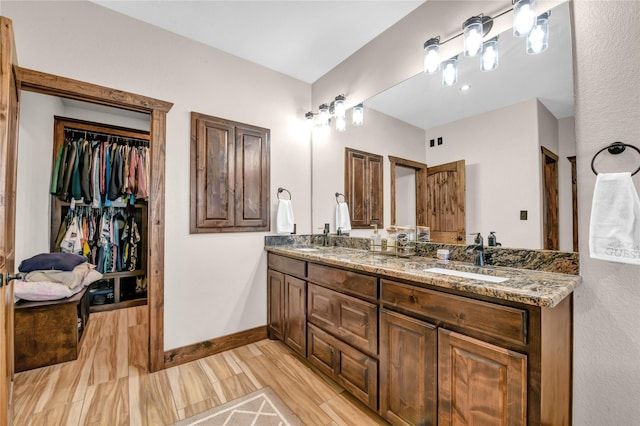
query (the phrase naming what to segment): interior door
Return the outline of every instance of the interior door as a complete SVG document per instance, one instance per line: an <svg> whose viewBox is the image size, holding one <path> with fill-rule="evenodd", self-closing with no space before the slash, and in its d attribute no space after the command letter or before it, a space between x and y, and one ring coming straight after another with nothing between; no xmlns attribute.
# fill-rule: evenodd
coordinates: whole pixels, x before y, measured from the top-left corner
<svg viewBox="0 0 640 426"><path fill-rule="evenodd" d="M559 208L558 185L558 156L544 147L541 147L542 153L543 196L543 218L544 240L543 248L547 250L559 250Z"/></svg>
<svg viewBox="0 0 640 426"><path fill-rule="evenodd" d="M465 160L460 160L455 162L448 163L427 168L426 181L427 212L426 214L427 224L430 228L430 237L432 242L455 244L464 244L466 231L465 212Z"/></svg>
<svg viewBox="0 0 640 426"><path fill-rule="evenodd" d="M17 128L19 108L18 91L13 66L17 64L16 53L11 20L0 16L0 234L0 273L3 277L0 289L0 424L11 424L11 399L13 372L13 292L11 282L6 279L8 273L14 273L15 211L17 159Z"/></svg>

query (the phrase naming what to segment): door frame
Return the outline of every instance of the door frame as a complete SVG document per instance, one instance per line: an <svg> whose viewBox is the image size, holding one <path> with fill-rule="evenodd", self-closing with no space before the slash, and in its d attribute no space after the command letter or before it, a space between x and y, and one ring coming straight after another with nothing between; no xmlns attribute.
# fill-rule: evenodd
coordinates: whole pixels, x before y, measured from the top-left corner
<svg viewBox="0 0 640 426"><path fill-rule="evenodd" d="M397 225L396 220L396 166L412 169L415 171L416 209L416 226L426 226L426 217L427 205L426 186L427 164L401 158L389 155L390 165L390 212L391 216L390 221L390 225Z"/></svg>
<svg viewBox="0 0 640 426"><path fill-rule="evenodd" d="M19 89L49 95L150 114L151 121L150 130L150 142L151 166L149 188L148 241L147 250L148 308L148 332L149 344L148 369L152 372L165 368L164 355L164 282L165 180L166 116L173 104L171 103L107 87L19 67L15 69Z"/></svg>
<svg viewBox="0 0 640 426"><path fill-rule="evenodd" d="M554 153L541 145L541 152L542 196L543 241L543 249L548 250L559 250L559 219L558 168L559 157Z"/></svg>

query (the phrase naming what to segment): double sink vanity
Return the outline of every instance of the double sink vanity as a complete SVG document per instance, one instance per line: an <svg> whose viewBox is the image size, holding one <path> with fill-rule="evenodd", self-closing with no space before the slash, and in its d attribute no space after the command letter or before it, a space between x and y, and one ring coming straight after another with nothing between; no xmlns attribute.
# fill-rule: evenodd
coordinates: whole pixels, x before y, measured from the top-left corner
<svg viewBox="0 0 640 426"><path fill-rule="evenodd" d="M268 253L268 330L270 338L281 340L318 370L336 381L357 399L391 423L400 425L499 424L510 425L571 424L572 353L572 292L582 281L578 275L494 266L478 267L462 262L444 262L426 257L399 258L353 248L291 245L266 245Z"/></svg>

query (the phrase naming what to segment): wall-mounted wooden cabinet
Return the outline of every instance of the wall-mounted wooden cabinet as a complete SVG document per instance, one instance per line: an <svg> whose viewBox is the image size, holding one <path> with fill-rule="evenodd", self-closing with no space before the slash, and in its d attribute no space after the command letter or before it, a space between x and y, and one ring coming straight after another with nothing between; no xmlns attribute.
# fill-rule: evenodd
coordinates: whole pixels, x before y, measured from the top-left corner
<svg viewBox="0 0 640 426"><path fill-rule="evenodd" d="M270 130L258 127L192 112L191 117L191 198L190 233L270 231L270 198L269 194L270 170Z"/></svg>
<svg viewBox="0 0 640 426"><path fill-rule="evenodd" d="M345 197L349 206L351 223L352 228L357 229L368 228L375 224L382 228L384 215L383 210L383 156L356 150L349 148L345 148Z"/></svg>

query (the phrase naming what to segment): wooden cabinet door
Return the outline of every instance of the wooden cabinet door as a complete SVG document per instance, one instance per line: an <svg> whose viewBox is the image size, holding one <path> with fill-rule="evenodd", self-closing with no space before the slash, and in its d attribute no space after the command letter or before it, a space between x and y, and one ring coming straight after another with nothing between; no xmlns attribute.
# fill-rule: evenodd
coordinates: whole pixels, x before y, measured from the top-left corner
<svg viewBox="0 0 640 426"><path fill-rule="evenodd" d="M383 157L378 155L346 148L345 155L345 197L349 206L351 224L352 228L368 228L375 223L382 227L383 225Z"/></svg>
<svg viewBox="0 0 640 426"><path fill-rule="evenodd" d="M269 336L274 339L284 340L284 326L285 322L284 313L285 284L284 279L284 274L272 270L268 270L268 280L267 284L268 290L268 328Z"/></svg>
<svg viewBox="0 0 640 426"><path fill-rule="evenodd" d="M268 228L269 223L269 164L270 160L269 151L269 133L266 129L244 126L236 126L235 131L235 157L236 161L235 170L235 226L247 228Z"/></svg>
<svg viewBox="0 0 640 426"><path fill-rule="evenodd" d="M330 290L310 283L308 287L308 318L310 322L327 331L360 350L376 356L378 347L378 328L377 305Z"/></svg>
<svg viewBox="0 0 640 426"><path fill-rule="evenodd" d="M463 335L443 329L439 329L438 338L438 372L439 394L438 420L440 426L457 425L495 425L514 426L526 424L527 389L527 356Z"/></svg>
<svg viewBox="0 0 640 426"><path fill-rule="evenodd" d="M286 275L284 278L285 283L284 312L285 323L284 330L284 342L296 352L306 358L306 285L305 281Z"/></svg>
<svg viewBox="0 0 640 426"><path fill-rule="evenodd" d="M393 312L382 310L380 316L380 414L394 425L437 425L437 420L437 339L436 326Z"/></svg>
<svg viewBox="0 0 640 426"><path fill-rule="evenodd" d="M455 244L464 244L466 236L465 206L466 202L465 165L464 159L450 163L428 167L426 177L427 211L426 218L427 224L430 228L430 237L432 242Z"/></svg>
<svg viewBox="0 0 640 426"><path fill-rule="evenodd" d="M353 395L373 410L378 410L378 367L376 359L363 353L314 326L309 323L308 328L308 360L321 371L335 380Z"/></svg>

